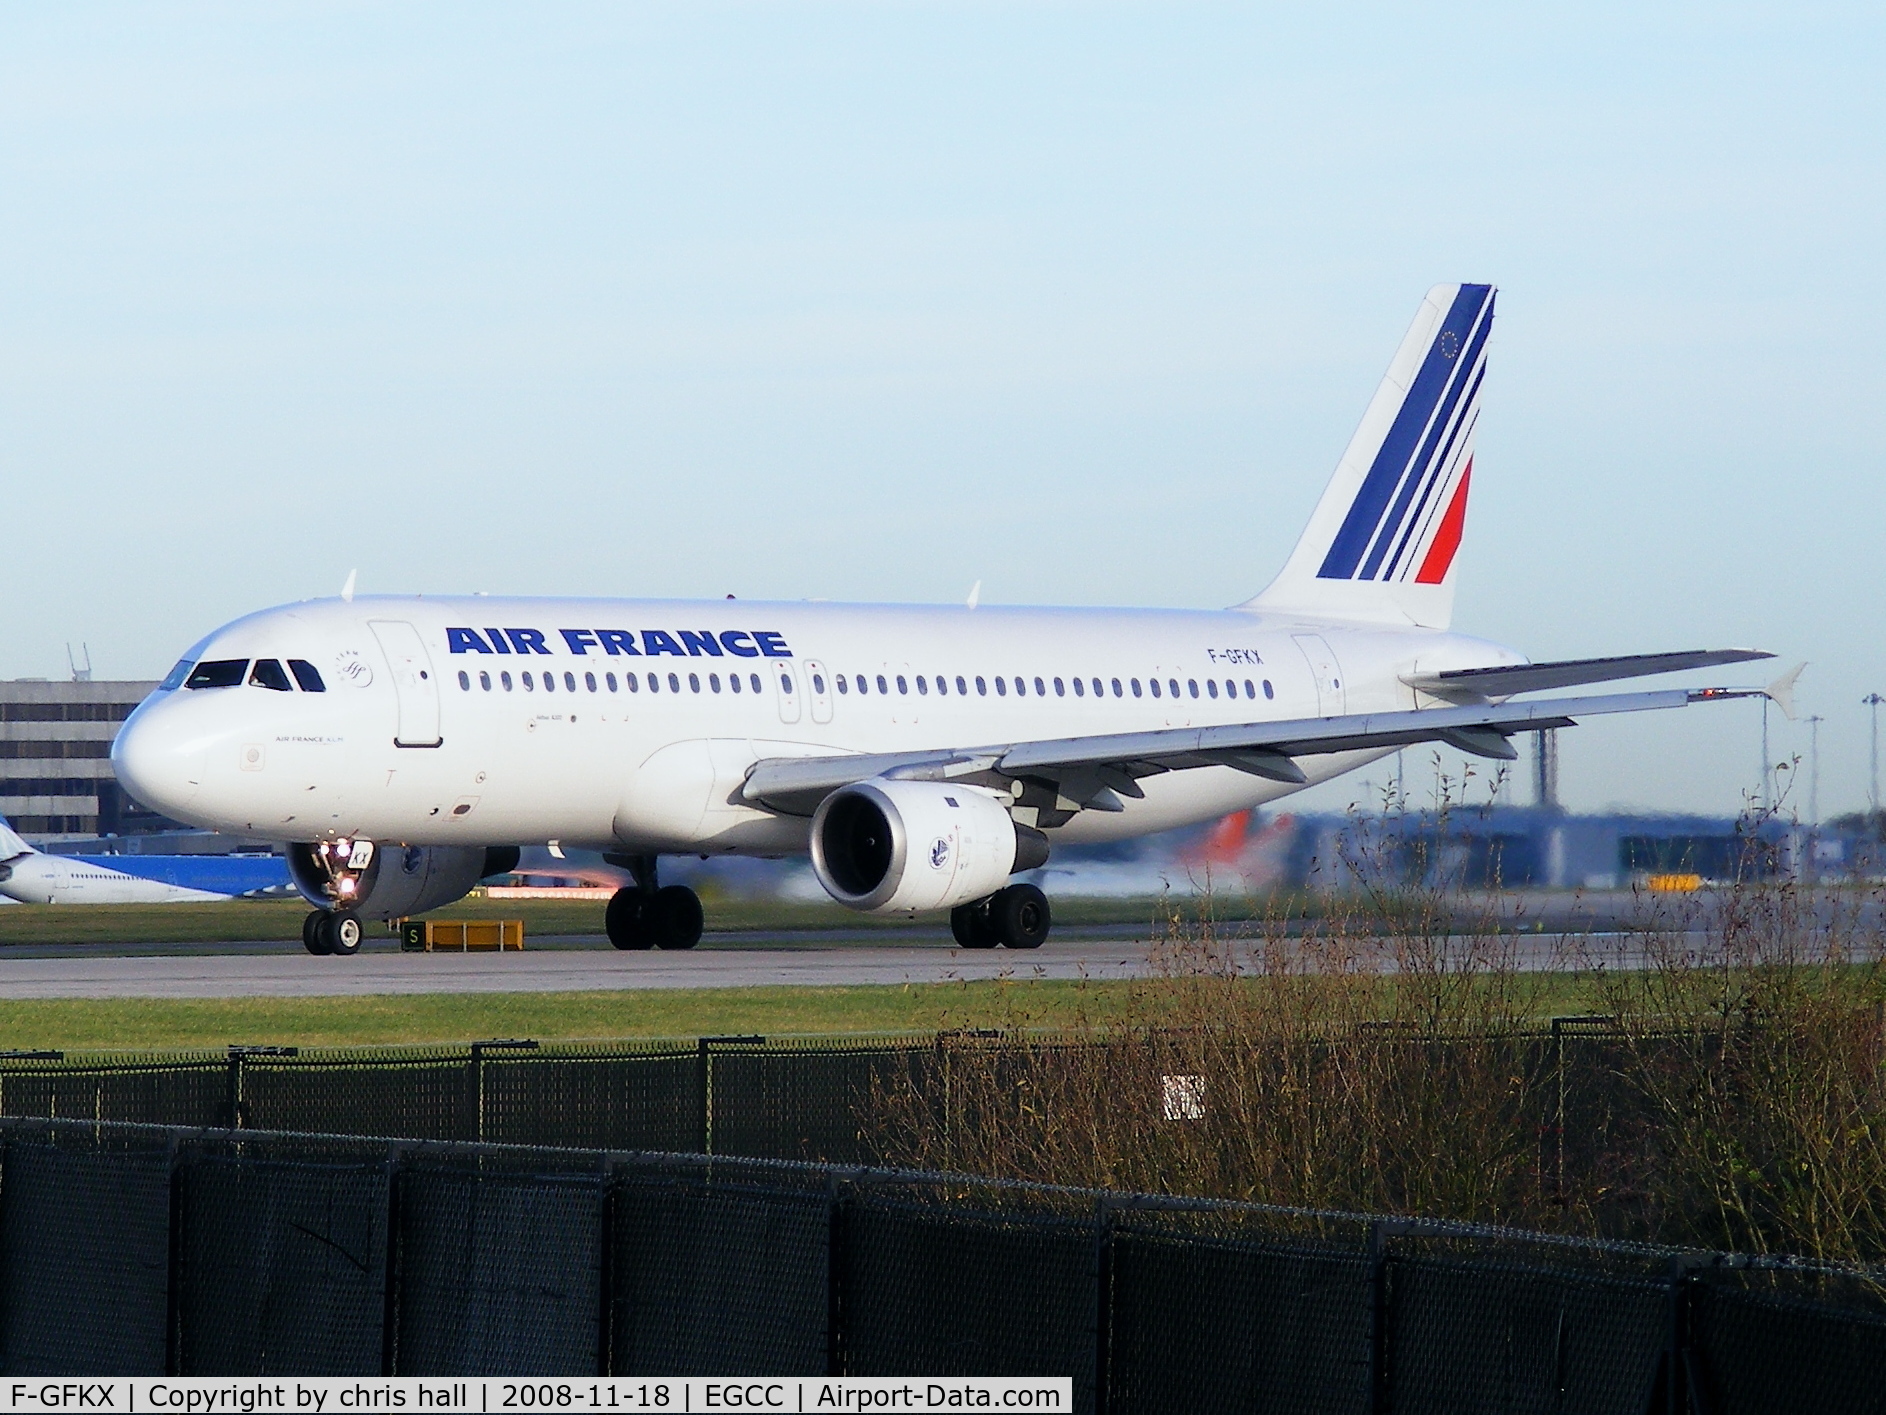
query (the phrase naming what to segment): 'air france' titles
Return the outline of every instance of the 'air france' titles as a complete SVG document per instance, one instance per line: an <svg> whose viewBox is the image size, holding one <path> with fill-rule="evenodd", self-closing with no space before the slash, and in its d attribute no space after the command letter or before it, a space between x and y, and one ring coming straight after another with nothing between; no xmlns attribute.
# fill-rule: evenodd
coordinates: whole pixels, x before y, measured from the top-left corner
<svg viewBox="0 0 1886 1415"><path fill-rule="evenodd" d="M619 629L563 629L555 631L572 655L585 656L594 651L610 656L743 657L789 658L793 656L782 635L771 631L712 631L647 629L637 632ZM450 654L552 655L548 632L534 628L448 627L446 631Z"/></svg>

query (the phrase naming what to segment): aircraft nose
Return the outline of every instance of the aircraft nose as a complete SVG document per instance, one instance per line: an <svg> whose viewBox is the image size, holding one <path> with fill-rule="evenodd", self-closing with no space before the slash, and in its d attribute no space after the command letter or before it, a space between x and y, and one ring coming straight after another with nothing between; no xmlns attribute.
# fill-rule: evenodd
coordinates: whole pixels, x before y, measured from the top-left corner
<svg viewBox="0 0 1886 1415"><path fill-rule="evenodd" d="M145 806L162 814L182 819L184 810L201 788L207 756L207 742L168 701L143 705L126 722L112 744L111 759L120 784Z"/></svg>

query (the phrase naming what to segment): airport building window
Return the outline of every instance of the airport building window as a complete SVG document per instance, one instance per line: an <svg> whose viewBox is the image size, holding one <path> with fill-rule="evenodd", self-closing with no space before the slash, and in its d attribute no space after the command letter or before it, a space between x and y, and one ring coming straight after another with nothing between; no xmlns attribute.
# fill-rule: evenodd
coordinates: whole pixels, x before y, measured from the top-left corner
<svg viewBox="0 0 1886 1415"><path fill-rule="evenodd" d="M701 691L701 686L698 674L691 672L688 676L690 691L697 694Z"/></svg>
<svg viewBox="0 0 1886 1415"><path fill-rule="evenodd" d="M325 685L317 669L308 661L301 659L289 659L288 665L302 691L309 692L325 692Z"/></svg>
<svg viewBox="0 0 1886 1415"><path fill-rule="evenodd" d="M1264 695L1267 700L1274 699L1274 689L1270 680L1264 679L1262 684Z"/></svg>
<svg viewBox="0 0 1886 1415"><path fill-rule="evenodd" d="M762 690L762 686L760 678L757 673L750 673L749 678L751 690L754 694L759 694Z"/></svg>
<svg viewBox="0 0 1886 1415"><path fill-rule="evenodd" d="M1162 691L1160 682L1155 678L1149 680L1149 685L1152 696L1157 699L1161 697Z"/></svg>
<svg viewBox="0 0 1886 1415"><path fill-rule="evenodd" d="M502 671L500 674L500 682L504 691L508 692L513 691L513 681L509 671Z"/></svg>
<svg viewBox="0 0 1886 1415"><path fill-rule="evenodd" d="M1216 680L1207 680L1207 689L1209 697L1214 700L1219 696L1219 692Z"/></svg>
<svg viewBox="0 0 1886 1415"><path fill-rule="evenodd" d="M287 692L292 691L292 686L279 660L273 659L256 660L248 681L253 685L274 691Z"/></svg>
<svg viewBox="0 0 1886 1415"><path fill-rule="evenodd" d="M185 687L189 689L207 689L240 686L249 662L243 659L199 663L186 681Z"/></svg>
<svg viewBox="0 0 1886 1415"><path fill-rule="evenodd" d="M957 693L962 696L967 696L967 691L966 680L962 675L958 675L955 680Z"/></svg>
<svg viewBox="0 0 1886 1415"><path fill-rule="evenodd" d="M457 675L462 691L470 691L470 677L468 671L460 670Z"/></svg>
<svg viewBox="0 0 1886 1415"><path fill-rule="evenodd" d="M479 675L480 686L483 691L489 692L492 687L492 680L489 671L481 671Z"/></svg>

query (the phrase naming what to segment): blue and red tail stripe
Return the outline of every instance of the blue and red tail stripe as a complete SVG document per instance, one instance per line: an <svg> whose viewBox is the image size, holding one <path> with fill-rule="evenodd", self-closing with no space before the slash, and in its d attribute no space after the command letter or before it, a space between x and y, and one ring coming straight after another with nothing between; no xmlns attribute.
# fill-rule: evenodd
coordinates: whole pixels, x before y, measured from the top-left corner
<svg viewBox="0 0 1886 1415"><path fill-rule="evenodd" d="M1409 558L1418 550L1438 492L1446 487L1459 455L1468 444L1477 406L1486 340L1492 321L1494 293L1491 285L1462 285L1430 341L1421 365L1317 573L1317 578L1383 580L1406 576ZM1426 584L1450 528L1456 545L1464 514L1466 478L1463 474L1447 502L1415 579ZM1451 564L1453 546L1438 557Z"/></svg>

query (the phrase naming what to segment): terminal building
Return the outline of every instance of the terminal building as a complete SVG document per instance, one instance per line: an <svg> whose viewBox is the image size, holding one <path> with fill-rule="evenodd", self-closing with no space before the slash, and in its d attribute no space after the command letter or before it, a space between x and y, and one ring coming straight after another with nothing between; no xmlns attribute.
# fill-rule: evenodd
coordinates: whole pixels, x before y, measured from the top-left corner
<svg viewBox="0 0 1886 1415"><path fill-rule="evenodd" d="M157 685L152 681L53 681L24 679L0 681L0 812L27 842L41 846L61 841L135 835L179 828L177 824L142 807L121 790L109 759L111 743L124 719Z"/></svg>

